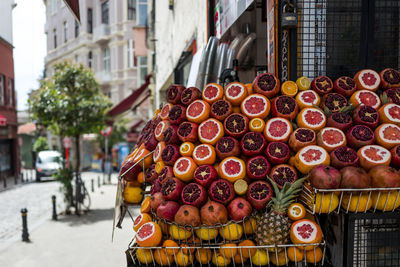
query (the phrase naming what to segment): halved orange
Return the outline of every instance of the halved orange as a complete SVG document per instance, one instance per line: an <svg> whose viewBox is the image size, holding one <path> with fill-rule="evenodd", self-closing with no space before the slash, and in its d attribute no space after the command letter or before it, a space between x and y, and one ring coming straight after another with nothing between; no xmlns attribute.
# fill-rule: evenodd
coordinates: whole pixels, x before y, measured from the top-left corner
<svg viewBox="0 0 400 267"><path fill-rule="evenodd" d="M294 221L302 219L305 217L306 213L305 207L301 204L299 203L293 203L289 206L288 211L288 217L292 220Z"/></svg>
<svg viewBox="0 0 400 267"><path fill-rule="evenodd" d="M161 241L162 237L162 234L160 226L156 223L154 222L148 222L144 224L138 229L138 230L136 234L136 241L139 246L144 247L154 247L159 245Z"/></svg>
<svg viewBox="0 0 400 267"><path fill-rule="evenodd" d="M179 179L185 182L188 182L193 179L193 175L197 166L194 160L190 157L180 157L174 164L173 169L174 175Z"/></svg>
<svg viewBox="0 0 400 267"><path fill-rule="evenodd" d="M316 108L305 108L301 110L297 116L297 123L298 127L302 128L306 128L314 130L319 130L325 127L326 122L327 120L325 115L320 109Z"/></svg>
<svg viewBox="0 0 400 267"><path fill-rule="evenodd" d="M398 105L393 103L389 103L387 104L386 104L379 109L379 121L382 123L393 123L399 125L400 123L400 105Z"/></svg>
<svg viewBox="0 0 400 267"><path fill-rule="evenodd" d="M212 165L215 163L216 159L216 152L214 147L208 144L201 144L197 146L196 146L193 152L192 156L197 165Z"/></svg>
<svg viewBox="0 0 400 267"><path fill-rule="evenodd" d="M165 142L163 141L160 142L159 141L154 151L153 156L153 161L157 163L158 162L162 160L161 157L161 155L166 146Z"/></svg>
<svg viewBox="0 0 400 267"><path fill-rule="evenodd" d="M164 120L168 120L169 118L169 113L171 109L174 106L170 103L166 103L161 110L160 114L159 114L161 119Z"/></svg>
<svg viewBox="0 0 400 267"><path fill-rule="evenodd" d="M246 175L246 166L244 161L236 157L228 157L224 159L223 159L219 165L218 169L218 173L220 177L232 183L240 179L243 179Z"/></svg>
<svg viewBox="0 0 400 267"><path fill-rule="evenodd" d="M357 153L360 159L360 166L366 170L368 171L370 169L376 166L381 165L389 165L391 161L391 153L385 148L381 146L377 145L367 145L360 148L357 152Z"/></svg>
<svg viewBox="0 0 400 267"><path fill-rule="evenodd" d="M208 83L203 90L202 95L203 100L210 104L211 104L216 101L222 99L224 95L224 91L221 85L220 85L216 83Z"/></svg>
<svg viewBox="0 0 400 267"><path fill-rule="evenodd" d="M371 91L367 90L358 90L360 91L356 91L350 98L349 101L354 107L360 105L365 105L375 107L373 108L377 109L380 107L381 103L379 96L375 93Z"/></svg>
<svg viewBox="0 0 400 267"><path fill-rule="evenodd" d="M311 82L309 78L304 76L299 77L296 81L296 85L298 86L298 89L302 91L309 90L311 85Z"/></svg>
<svg viewBox="0 0 400 267"><path fill-rule="evenodd" d="M194 101L190 104L186 110L186 116L187 120L196 123L200 123L207 119L209 117L210 109L210 105L205 101L199 99Z"/></svg>
<svg viewBox="0 0 400 267"><path fill-rule="evenodd" d="M307 244L320 243L322 240L322 231L320 227L316 222L306 219L302 219L296 221L292 223L290 231L290 238L293 244ZM310 250L314 248L314 246L306 246L305 248L306 250ZM307 229L307 234L304 234L304 233L303 229Z"/></svg>
<svg viewBox="0 0 400 267"><path fill-rule="evenodd" d="M379 87L381 80L379 75L376 71L369 69L365 69L358 71L354 77L355 84L356 83L357 90L363 90L376 91Z"/></svg>
<svg viewBox="0 0 400 267"><path fill-rule="evenodd" d="M133 223L133 228L136 233L140 227L145 223L150 222L152 221L152 217L147 213L140 213L136 218Z"/></svg>
<svg viewBox="0 0 400 267"><path fill-rule="evenodd" d="M164 131L168 128L170 124L169 121L165 120L163 120L158 123L154 131L155 137L157 140L158 141L163 141L164 139Z"/></svg>
<svg viewBox="0 0 400 267"><path fill-rule="evenodd" d="M250 131L257 132L263 132L263 131L265 127L265 121L263 119L259 118L253 118L255 119L251 119L249 123L249 127Z"/></svg>
<svg viewBox="0 0 400 267"><path fill-rule="evenodd" d="M326 127L319 131L319 132L317 136L317 144L325 149L330 153L332 151L336 148L343 146L345 146L347 142L345 134L340 130L336 128L332 127Z"/></svg>
<svg viewBox="0 0 400 267"><path fill-rule="evenodd" d="M224 128L221 122L215 119L211 118L201 123L198 128L198 137L201 142L213 145L215 145L220 138L224 136Z"/></svg>
<svg viewBox="0 0 400 267"><path fill-rule="evenodd" d="M185 142L180 145L179 151L182 157L183 156L192 156L193 150L194 152L195 145L193 143L189 142Z"/></svg>
<svg viewBox="0 0 400 267"><path fill-rule="evenodd" d="M133 160L134 160L135 163L139 162L141 163L138 163L142 168L143 164L144 161L144 168L148 168L153 162L153 157L149 154L152 153L145 148L143 148L139 150ZM142 163L142 159L143 161Z"/></svg>
<svg viewBox="0 0 400 267"><path fill-rule="evenodd" d="M285 81L281 86L281 93L288 96L293 97L298 93L298 87L296 83L292 81Z"/></svg>
<svg viewBox="0 0 400 267"><path fill-rule="evenodd" d="M299 150L295 156L295 160L294 164L298 171L299 171L303 174L307 174L311 171L313 167L320 165L330 165L330 157L326 150L323 148L319 146L313 145L309 145Z"/></svg>
<svg viewBox="0 0 400 267"><path fill-rule="evenodd" d="M248 185L245 179L239 179L234 182L234 189L235 193L239 195L245 195L248 189Z"/></svg>
<svg viewBox="0 0 400 267"><path fill-rule="evenodd" d="M287 142L293 130L292 125L287 119L277 117L269 120L268 120L264 129L264 135L269 142L279 141L282 142Z"/></svg>
<svg viewBox="0 0 400 267"><path fill-rule="evenodd" d="M227 85L224 92L226 100L227 100L233 104L231 105L236 105L234 106L240 105L240 104L248 94L247 89L243 83L237 82L232 82Z"/></svg>
<svg viewBox="0 0 400 267"><path fill-rule="evenodd" d="M148 213L150 212L150 208L151 198L150 196L146 196L142 202L140 210L141 213Z"/></svg>
<svg viewBox="0 0 400 267"><path fill-rule="evenodd" d="M318 94L315 91L311 90L306 90L298 93L295 98L296 101L299 106L300 110L301 109L308 107L319 106L320 102L320 98Z"/></svg>
<svg viewBox="0 0 400 267"><path fill-rule="evenodd" d="M384 123L376 128L374 133L378 144L388 149L390 149L394 147L395 146L400 144L400 128L398 125L391 123Z"/></svg>
<svg viewBox="0 0 400 267"><path fill-rule="evenodd" d="M263 119L267 117L270 111L271 105L270 101L264 96L260 94L253 94L246 97L241 104L240 108L242 113L251 119L255 118L259 118Z"/></svg>
<svg viewBox="0 0 400 267"><path fill-rule="evenodd" d="M162 161L160 161L156 163L155 170L157 174L158 172L158 175L165 166L166 166L164 162Z"/></svg>

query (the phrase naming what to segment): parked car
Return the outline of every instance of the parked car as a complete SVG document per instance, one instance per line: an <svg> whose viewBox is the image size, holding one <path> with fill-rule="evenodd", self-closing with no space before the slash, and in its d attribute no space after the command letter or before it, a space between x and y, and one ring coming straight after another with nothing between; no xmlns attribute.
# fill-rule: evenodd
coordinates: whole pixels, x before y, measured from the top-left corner
<svg viewBox="0 0 400 267"><path fill-rule="evenodd" d="M42 178L47 177L52 177L52 176L56 171L62 167L62 160L63 162L62 156L58 151L54 151L48 150L46 151L42 151L38 153L36 160L36 182L40 182Z"/></svg>

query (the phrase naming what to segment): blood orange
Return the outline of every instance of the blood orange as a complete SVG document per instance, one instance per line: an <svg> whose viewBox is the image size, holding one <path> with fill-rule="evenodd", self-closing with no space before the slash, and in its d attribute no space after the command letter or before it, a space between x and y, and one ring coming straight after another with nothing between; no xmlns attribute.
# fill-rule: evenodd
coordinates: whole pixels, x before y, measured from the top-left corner
<svg viewBox="0 0 400 267"><path fill-rule="evenodd" d="M326 127L321 130L318 134L317 139L317 144L322 147L326 149L329 152L333 151L334 149L338 147L345 146L346 144L346 137L344 133L340 130L336 128L332 127Z"/></svg>
<svg viewBox="0 0 400 267"><path fill-rule="evenodd" d="M193 175L197 166L193 159L190 157L180 157L174 164L173 169L174 175L179 179L185 182L188 182L193 179Z"/></svg>
<svg viewBox="0 0 400 267"><path fill-rule="evenodd" d="M295 99L301 109L308 107L313 107L314 105L318 106L320 103L320 98L318 94L315 91L311 90L306 90L299 93L298 93Z"/></svg>
<svg viewBox="0 0 400 267"><path fill-rule="evenodd" d="M169 113L170 111L173 106L171 103L166 103L161 110L160 114L160 118L163 120L168 120L169 118Z"/></svg>
<svg viewBox="0 0 400 267"><path fill-rule="evenodd" d="M246 175L246 166L243 160L240 159L236 157L228 157L221 161L218 168L218 172L220 177L227 180L232 183L239 179L243 179Z"/></svg>
<svg viewBox="0 0 400 267"><path fill-rule="evenodd" d="M219 84L213 83L208 83L203 90L202 95L203 100L211 104L214 102L223 98L224 92L223 88Z"/></svg>
<svg viewBox="0 0 400 267"><path fill-rule="evenodd" d="M399 125L400 123L400 105L399 105L392 103L388 103L381 107L378 112L379 112L379 119L381 123L394 123Z"/></svg>
<svg viewBox="0 0 400 267"><path fill-rule="evenodd" d="M146 213L140 213L136 218L133 223L133 228L135 232L137 232L141 226L145 223L153 221L150 215Z"/></svg>
<svg viewBox="0 0 400 267"><path fill-rule="evenodd" d="M218 140L224 135L224 129L222 123L215 119L211 118L201 123L198 128L198 134L199 140L203 143L212 144L210 145L215 145Z"/></svg>
<svg viewBox="0 0 400 267"><path fill-rule="evenodd" d="M263 132L263 131L265 127L265 121L259 118L255 118L250 121L249 126L250 131L257 132Z"/></svg>
<svg viewBox="0 0 400 267"><path fill-rule="evenodd" d="M139 246L144 247L154 247L160 244L162 237L162 233L161 229L159 225L153 222L147 222L141 226L137 232L136 237L136 241Z"/></svg>
<svg viewBox="0 0 400 267"><path fill-rule="evenodd" d="M180 151L181 156L192 156L193 152L195 147L193 143L189 142L185 142L181 144L179 148L179 153Z"/></svg>
<svg viewBox="0 0 400 267"><path fill-rule="evenodd" d="M316 222L306 219L296 220L291 226L290 233L290 238L293 244L307 244L320 243L322 240L322 231L320 227ZM313 249L313 246L306 246L304 249L309 250Z"/></svg>
<svg viewBox="0 0 400 267"><path fill-rule="evenodd" d="M367 90L359 90L354 93L350 98L350 102L354 107L360 105L365 105L375 107L373 108L378 109L381 104L381 101L377 94L371 91Z"/></svg>
<svg viewBox="0 0 400 267"><path fill-rule="evenodd" d="M323 165L329 165L330 163L330 157L326 150L323 148L319 146L314 145L310 145L303 148L299 151L297 153L295 157L295 163L294 161L295 166L301 173L306 174L310 172L314 166Z"/></svg>
<svg viewBox="0 0 400 267"><path fill-rule="evenodd" d="M159 122L154 131L155 137L157 141L163 141L164 137L164 132L169 126L170 125L168 121L166 120L162 120L164 121Z"/></svg>
<svg viewBox="0 0 400 267"><path fill-rule="evenodd" d="M324 113L320 110L316 108L305 108L300 111L297 117L297 125L302 128L308 128L314 130L319 130L323 128L325 126L326 122L326 117Z"/></svg>
<svg viewBox="0 0 400 267"><path fill-rule="evenodd" d="M264 129L264 135L269 142L278 141L285 142L288 140L291 133L293 129L291 124L287 119L281 118L273 118L269 120L268 120Z"/></svg>
<svg viewBox="0 0 400 267"><path fill-rule="evenodd" d="M205 120L209 117L210 109L210 105L206 102L202 100L195 100L195 101L191 103L188 107L186 111L186 116L187 120L196 123L200 123Z"/></svg>
<svg viewBox="0 0 400 267"><path fill-rule="evenodd" d="M232 105L239 105L247 95L247 89L244 84L243 84L239 82L233 82L229 84L228 84L225 89L225 99L232 103Z"/></svg>
<svg viewBox="0 0 400 267"><path fill-rule="evenodd" d="M260 94L254 94L250 95L244 99L241 105L241 109L242 113L246 115L247 117L251 119L255 118L259 118L263 119L267 117L270 111L271 105L269 100L264 96Z"/></svg>
<svg viewBox="0 0 400 267"><path fill-rule="evenodd" d="M216 152L213 146L212 146L208 144L201 144L197 146L196 146L193 152L193 158L197 165L211 165L215 163L216 157Z"/></svg>
<svg viewBox="0 0 400 267"><path fill-rule="evenodd" d="M355 83L356 81L356 86L358 90L363 90L376 91L380 85L381 81L380 77L378 73L370 69L366 69L364 70L358 71L354 77Z"/></svg>
<svg viewBox="0 0 400 267"><path fill-rule="evenodd" d="M165 142L161 141L160 143L159 141L154 151L153 156L153 161L157 163L158 162L162 160L161 157L162 152L164 149L166 145Z"/></svg>
<svg viewBox="0 0 400 267"><path fill-rule="evenodd" d="M391 153L385 148L381 146L377 145L367 145L359 149L357 153L360 159L360 163L361 167L368 171L370 169L376 166L381 165L389 165L391 160Z"/></svg>
<svg viewBox="0 0 400 267"><path fill-rule="evenodd" d="M398 125L389 123L385 123L376 128L374 133L378 144L388 149L390 149L395 146L400 144L400 128Z"/></svg>

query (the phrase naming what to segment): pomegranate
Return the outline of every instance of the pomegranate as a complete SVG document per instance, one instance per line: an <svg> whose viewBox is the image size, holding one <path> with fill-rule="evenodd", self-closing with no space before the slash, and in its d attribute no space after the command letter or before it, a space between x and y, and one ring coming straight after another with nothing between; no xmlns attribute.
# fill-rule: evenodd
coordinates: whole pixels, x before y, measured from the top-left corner
<svg viewBox="0 0 400 267"><path fill-rule="evenodd" d="M151 208L155 213L156 211L163 201L165 201L165 200L161 192L157 192L151 196L151 200L150 204Z"/></svg>
<svg viewBox="0 0 400 267"><path fill-rule="evenodd" d="M251 215L252 211L252 207L250 203L248 201L241 197L236 197L236 198L232 200L229 204L227 208L228 209L228 213L230 217L233 221L240 221L244 219L245 217L249 217Z"/></svg>
<svg viewBox="0 0 400 267"><path fill-rule="evenodd" d="M194 87L190 87L183 90L181 96L181 103L186 106L187 106L194 101L201 98L201 93L198 88Z"/></svg>
<svg viewBox="0 0 400 267"><path fill-rule="evenodd" d="M282 142L270 142L267 147L265 151L266 156L269 162L272 164L276 165L285 163L289 160L290 156L290 150L288 145Z"/></svg>
<svg viewBox="0 0 400 267"><path fill-rule="evenodd" d="M278 94L280 89L280 82L279 80L274 74L270 73L262 73L257 76L253 82L253 91L256 93L261 94L267 97L267 98L271 98Z"/></svg>
<svg viewBox="0 0 400 267"><path fill-rule="evenodd" d="M174 176L173 169L171 166L166 166L162 168L158 176L158 178L162 184L166 179Z"/></svg>
<svg viewBox="0 0 400 267"><path fill-rule="evenodd" d="M339 111L348 104L347 100L343 95L336 93L330 93L323 96L321 102L321 108L325 111L333 112L337 112Z"/></svg>
<svg viewBox="0 0 400 267"><path fill-rule="evenodd" d="M193 227L196 227L200 225L200 215L199 210L197 207L189 205L182 205L178 210L174 217L174 221L179 225L180 225L184 226L189 225Z"/></svg>
<svg viewBox="0 0 400 267"><path fill-rule="evenodd" d="M169 221L173 221L174 219L174 217L177 212L179 208L179 204L177 202L173 201L165 201L165 200L161 202L157 209L156 214L159 218L162 218Z"/></svg>
<svg viewBox="0 0 400 267"><path fill-rule="evenodd" d="M314 131L310 129L306 128L297 128L290 136L289 141L288 143L291 149L295 152L299 151L302 148L309 145L315 145L316 143L316 135ZM267 155L267 150L266 153Z"/></svg>
<svg viewBox="0 0 400 267"><path fill-rule="evenodd" d="M182 201L183 203L188 205L192 205L198 208L200 208L207 200L207 195L206 191L203 186L200 185L195 183L190 183L184 187L181 194Z"/></svg>
<svg viewBox="0 0 400 267"><path fill-rule="evenodd" d="M369 171L369 175L371 176L371 186L374 188L389 188L400 187L400 175L399 171L392 167L381 165L382 166L377 166L373 168Z"/></svg>
<svg viewBox="0 0 400 267"><path fill-rule="evenodd" d="M387 90L383 93L384 98L385 97L388 98L389 101L396 104L400 105L400 88L392 88Z"/></svg>
<svg viewBox="0 0 400 267"><path fill-rule="evenodd" d="M230 102L225 100L218 100L212 104L211 107L210 113L212 117L218 120L222 121L232 113L232 106Z"/></svg>
<svg viewBox="0 0 400 267"><path fill-rule="evenodd" d="M156 148L158 142L155 136L154 132L151 132L147 134L144 141L144 145L147 150L152 151Z"/></svg>
<svg viewBox="0 0 400 267"><path fill-rule="evenodd" d="M181 198L181 194L183 189L185 185L182 181L174 177L172 178L168 178L164 180L162 184L161 191L165 200L178 200Z"/></svg>
<svg viewBox="0 0 400 267"><path fill-rule="evenodd" d="M351 78L346 76L342 76L337 79L336 80L334 83L334 89L333 87L334 92L338 93L342 95L347 98L349 98L356 90L356 85L355 81Z"/></svg>
<svg viewBox="0 0 400 267"><path fill-rule="evenodd" d="M373 131L368 127L364 125L355 125L346 132L346 138L348 143L352 148L357 149L358 149L366 145L372 145L375 141L375 136Z"/></svg>
<svg viewBox="0 0 400 267"><path fill-rule="evenodd" d="M145 181L149 183L151 183L157 179L158 177L158 175L156 171L155 170L155 166L157 165L153 164L148 168L146 169L145 174Z"/></svg>
<svg viewBox="0 0 400 267"><path fill-rule="evenodd" d="M315 166L311 171L308 179L313 187L320 189L335 189L339 188L341 181L341 175L340 171L333 167L325 165L318 165L320 166Z"/></svg>
<svg viewBox="0 0 400 267"><path fill-rule="evenodd" d="M160 180L157 178L153 183L150 190L150 195L154 195L156 193L161 191L161 185L162 187Z"/></svg>
<svg viewBox="0 0 400 267"><path fill-rule="evenodd" d="M222 160L225 158L235 156L235 157L239 156L240 152L240 145L238 141L235 138L231 137L222 137L217 141L215 149L216 149L216 153L219 159Z"/></svg>
<svg viewBox="0 0 400 267"><path fill-rule="evenodd" d="M179 150L178 146L174 144L170 144L166 146L162 152L161 157L163 161L166 165L173 166L176 160L180 157Z"/></svg>
<svg viewBox="0 0 400 267"><path fill-rule="evenodd" d="M237 138L242 137L248 130L249 119L245 116L239 113L231 113L224 121L224 132L230 136Z"/></svg>
<svg viewBox="0 0 400 267"><path fill-rule="evenodd" d="M269 177L274 180L277 185L280 189L287 183L293 184L297 179L297 175L296 170L292 166L285 164L281 164L273 167L270 172Z"/></svg>
<svg viewBox="0 0 400 267"><path fill-rule="evenodd" d="M345 146L343 147L339 147L335 149L330 153L331 161L331 165L336 168L340 169L345 167L348 166L358 166L359 162L359 158L356 151L353 149Z"/></svg>
<svg viewBox="0 0 400 267"><path fill-rule="evenodd" d="M341 169L340 172L342 177L341 181L340 188L355 188L353 189L370 188L371 186L371 176L362 168L361 168L350 166Z"/></svg>
<svg viewBox="0 0 400 267"><path fill-rule="evenodd" d="M255 181L249 185L248 190L246 195L248 200L253 207L257 210L263 210L271 199L272 197L273 191L269 183L268 183L264 181Z"/></svg>
<svg viewBox="0 0 400 267"><path fill-rule="evenodd" d="M218 177L218 175L216 169L211 165L200 165L202 166L198 166L195 171L193 176L194 180L197 184L201 185L206 188L208 188L214 180L215 181Z"/></svg>
<svg viewBox="0 0 400 267"><path fill-rule="evenodd" d="M282 96L278 96L272 100L271 105L271 114L275 117L279 117L284 118L290 120L292 120L297 116L299 108L297 102L291 97L284 95L280 95Z"/></svg>
<svg viewBox="0 0 400 267"><path fill-rule="evenodd" d="M164 136L164 142L167 144L178 144L179 142L178 131L178 127L175 125L169 125L166 129L163 134Z"/></svg>
<svg viewBox="0 0 400 267"><path fill-rule="evenodd" d="M400 74L397 70L389 68L385 68L387 69L382 70L379 74L381 81L381 86L383 89L396 88L400 87Z"/></svg>
<svg viewBox="0 0 400 267"><path fill-rule="evenodd" d="M140 164L135 165L134 159L130 158L126 160L121 167L119 174L120 175L127 181L136 181L137 179L137 175L141 172L142 168L141 167L143 166L139 166Z"/></svg>
<svg viewBox="0 0 400 267"><path fill-rule="evenodd" d="M231 201L234 197L234 189L231 183L226 180L222 179L218 179L211 184L208 190L208 194L210 198L214 201L220 202L221 203L225 205Z"/></svg>
<svg viewBox="0 0 400 267"><path fill-rule="evenodd" d="M191 142L193 143L197 142L198 138L198 125L192 122L184 122L180 124L178 129L177 132L178 137L181 142Z"/></svg>
<svg viewBox="0 0 400 267"><path fill-rule="evenodd" d="M374 107L363 105L361 106L360 106L354 111L353 116L353 120L355 124L359 124L367 126L373 129L378 126L379 120L379 113Z"/></svg>
<svg viewBox="0 0 400 267"><path fill-rule="evenodd" d="M225 224L228 220L228 214L227 210L224 205L214 201L209 201L201 208L200 212L201 218L201 223L206 225L213 226L217 224Z"/></svg>
<svg viewBox="0 0 400 267"><path fill-rule="evenodd" d="M252 156L261 154L262 152L265 148L267 142L263 134L262 134L258 132L248 132L242 137L240 145L241 147L242 153L246 156Z"/></svg>
<svg viewBox="0 0 400 267"><path fill-rule="evenodd" d="M184 86L180 85L179 85L173 84L175 85L171 85L167 91L167 101L172 104L176 104L180 103L182 91L186 88Z"/></svg>
<svg viewBox="0 0 400 267"><path fill-rule="evenodd" d="M260 180L261 179L265 179L265 177L269 174L271 167L270 163L267 160L264 156L258 155L260 156L255 156L249 159L246 164L247 168L247 174L250 179Z"/></svg>
<svg viewBox="0 0 400 267"><path fill-rule="evenodd" d="M333 113L328 117L326 126L329 127L334 127L340 129L344 132L351 127L353 123L352 118L351 116L346 113L340 112L337 112Z"/></svg>
<svg viewBox="0 0 400 267"><path fill-rule="evenodd" d="M312 90L316 91L320 96L322 96L331 92L333 88L333 83L329 77L325 76L320 76L316 78L311 82L311 86Z"/></svg>
<svg viewBox="0 0 400 267"><path fill-rule="evenodd" d="M397 145L390 150L391 154L391 164L393 167L400 168L400 145Z"/></svg>
<svg viewBox="0 0 400 267"><path fill-rule="evenodd" d="M169 122L172 124L178 125L185 121L186 121L186 109L184 106L177 104L179 105L174 105L171 109L169 113Z"/></svg>

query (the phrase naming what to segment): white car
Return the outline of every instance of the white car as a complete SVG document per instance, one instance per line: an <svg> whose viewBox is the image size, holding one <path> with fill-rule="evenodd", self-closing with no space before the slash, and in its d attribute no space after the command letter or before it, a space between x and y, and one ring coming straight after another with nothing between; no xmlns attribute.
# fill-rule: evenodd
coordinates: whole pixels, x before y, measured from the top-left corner
<svg viewBox="0 0 400 267"><path fill-rule="evenodd" d="M62 160L63 162L62 155L57 151L53 151L47 150L49 151L40 151L37 156L36 161L36 182L40 182L42 177L52 177L52 176L58 169L62 168Z"/></svg>

